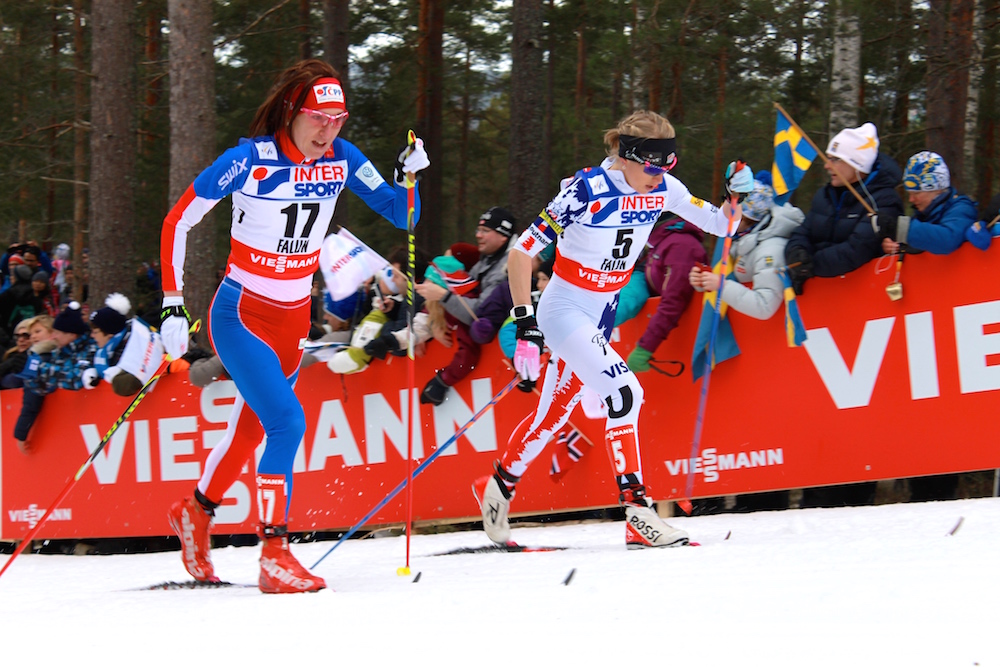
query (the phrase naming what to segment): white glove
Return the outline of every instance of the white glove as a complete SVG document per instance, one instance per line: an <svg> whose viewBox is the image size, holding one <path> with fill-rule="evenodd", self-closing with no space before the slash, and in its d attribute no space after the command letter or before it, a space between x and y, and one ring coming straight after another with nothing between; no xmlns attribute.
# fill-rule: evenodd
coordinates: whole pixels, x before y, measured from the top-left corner
<svg viewBox="0 0 1000 667"><path fill-rule="evenodd" d="M164 318L161 324L160 331L161 340L168 355L171 359L178 359L188 351L190 335L190 325L188 317L175 314ZM164 297L162 304L164 311L177 307L184 309L183 297Z"/></svg>
<svg viewBox="0 0 1000 667"><path fill-rule="evenodd" d="M727 191L732 195L737 195L740 202L751 192L754 190L754 180L753 173L749 166L744 164L740 169L736 170L737 162L731 162L727 167L725 174Z"/></svg>
<svg viewBox="0 0 1000 667"><path fill-rule="evenodd" d="M420 171L430 166L430 160L424 148L422 139L417 138L412 146L407 146L398 155L394 171L396 183L404 184L404 174L409 173L415 174Z"/></svg>
<svg viewBox="0 0 1000 667"><path fill-rule="evenodd" d="M82 384L85 389L94 389L101 381L96 368L91 367L84 370L82 374Z"/></svg>

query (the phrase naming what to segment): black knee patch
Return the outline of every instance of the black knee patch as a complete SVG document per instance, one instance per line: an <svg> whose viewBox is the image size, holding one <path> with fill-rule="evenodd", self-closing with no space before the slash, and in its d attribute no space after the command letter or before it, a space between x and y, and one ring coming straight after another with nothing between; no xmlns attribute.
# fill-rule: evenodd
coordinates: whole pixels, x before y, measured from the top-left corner
<svg viewBox="0 0 1000 667"><path fill-rule="evenodd" d="M631 389L627 384L618 389L622 399L622 408L619 410L614 410L611 395L605 398L605 402L608 408L608 416L611 418L619 418L628 414L633 409L633 397Z"/></svg>

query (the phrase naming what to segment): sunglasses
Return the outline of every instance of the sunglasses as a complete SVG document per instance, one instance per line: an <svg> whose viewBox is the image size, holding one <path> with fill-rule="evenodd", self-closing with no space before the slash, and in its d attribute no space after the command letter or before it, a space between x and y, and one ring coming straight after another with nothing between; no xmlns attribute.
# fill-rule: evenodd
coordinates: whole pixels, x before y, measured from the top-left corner
<svg viewBox="0 0 1000 667"><path fill-rule="evenodd" d="M306 108L302 107L299 112L305 114L316 124L321 127L326 127L331 124L337 126L341 126L349 118L349 113L345 111L335 114L328 114L321 111Z"/></svg>
<svg viewBox="0 0 1000 667"><path fill-rule="evenodd" d="M30 338L30 334L28 333L18 333L14 336L18 339L28 339Z"/></svg>

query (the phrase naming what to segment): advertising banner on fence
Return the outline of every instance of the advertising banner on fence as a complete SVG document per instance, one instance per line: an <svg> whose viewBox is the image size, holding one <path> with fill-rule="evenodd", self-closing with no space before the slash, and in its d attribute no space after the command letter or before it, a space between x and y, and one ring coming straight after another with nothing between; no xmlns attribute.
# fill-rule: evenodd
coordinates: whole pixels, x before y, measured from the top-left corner
<svg viewBox="0 0 1000 667"><path fill-rule="evenodd" d="M675 379L649 370L640 377L646 391L640 427L644 474L653 499L681 498L689 471L694 471L695 498L1000 467L1000 447L991 422L1000 401L1000 287L991 277L1000 252L996 244L986 253L967 245L947 258L926 254L909 257L902 272L903 299L890 301L884 288L892 281L894 265L884 258L843 277L810 280L797 302L809 336L803 347L788 347L782 313L762 322L728 311L741 354L718 364L712 372L700 452L690 457L701 382L693 382L689 366L702 302L695 298L679 326L653 355L655 360L684 362L686 371ZM363 373L340 377L319 362L302 371L297 390L306 411L307 431L296 460L290 529L297 532L338 530L351 526L406 476L407 410L418 410L420 424L412 450L418 463L449 438L511 378L495 343L488 346L475 373L455 387L441 406L418 405L417 396L428 379L448 361L451 351L431 342L426 355L416 360L417 382L407 402L406 357L375 362ZM39 534L46 539L169 535L165 512L171 502L191 493L212 447L222 436L236 389L226 380L199 390L180 374L164 376L121 428ZM129 403L103 386L91 391L57 391L48 397L30 437L31 454L20 454L11 433L21 405L20 390L0 391L0 539L17 539L33 526ZM535 407L536 395L513 390L414 481L414 519L419 523L471 519L479 515L470 487L475 478L489 473L512 428ZM570 419L593 445L583 444L584 457L556 484L549 475L551 452L546 451L519 484L514 514L539 514L616 505L618 496L603 442L603 422L587 418L579 408ZM247 468L217 512L216 533L252 533L257 523L252 474ZM617 329L612 344L627 357L658 302L652 299L638 317ZM371 526L402 522L406 494L401 494L372 519Z"/></svg>

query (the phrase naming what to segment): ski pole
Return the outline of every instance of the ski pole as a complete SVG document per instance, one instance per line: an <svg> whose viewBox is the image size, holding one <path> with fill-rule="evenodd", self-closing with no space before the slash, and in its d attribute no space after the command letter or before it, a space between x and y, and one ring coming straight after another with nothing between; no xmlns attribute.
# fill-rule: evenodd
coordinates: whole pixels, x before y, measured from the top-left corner
<svg viewBox="0 0 1000 667"><path fill-rule="evenodd" d="M55 508L66 498L91 465L98 455L105 447L122 424L127 420L138 405L149 392L155 383L167 369L171 359L165 357L163 361L152 377L141 389L123 413L114 423L98 445L56 498L48 507L42 516L32 529L26 534L11 556L0 570L0 578L27 545L31 543Z"/></svg>
<svg viewBox="0 0 1000 667"><path fill-rule="evenodd" d="M730 211L728 223L728 232L725 238L721 260L720 283L717 291L714 311L703 376L703 381L692 444L684 495L677 503L686 514L690 515L693 508L690 499L693 493L694 473L695 468L694 462L700 451L703 428L714 350L721 314L721 297L726 277L731 242L736 230L734 229L735 207L738 203L736 194L732 194L730 198ZM738 172L745 164L740 160L736 160L734 173Z"/></svg>
<svg viewBox="0 0 1000 667"><path fill-rule="evenodd" d="M415 382L414 324L415 316L415 234L414 227L416 182L414 173L406 173L404 178L407 195L407 258L407 331L408 335L407 352L408 359L407 372L407 396L412 398ZM415 418L412 403L408 408L407 471L406 523L406 553L405 566L397 569L397 575L406 576L410 574L410 549L412 521L412 490L413 464L412 448L414 437ZM410 153L416 148L416 136L412 128L408 133L407 142Z"/></svg>
<svg viewBox="0 0 1000 667"><path fill-rule="evenodd" d="M409 474L377 504L339 539L310 569L313 570L339 546L353 535L406 486L422 472L442 453L470 428L477 420L511 391L520 379L520 375L515 375L491 400L478 411L448 440L439 447L423 462Z"/></svg>

